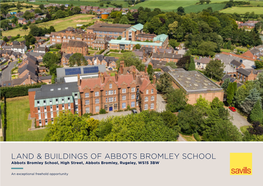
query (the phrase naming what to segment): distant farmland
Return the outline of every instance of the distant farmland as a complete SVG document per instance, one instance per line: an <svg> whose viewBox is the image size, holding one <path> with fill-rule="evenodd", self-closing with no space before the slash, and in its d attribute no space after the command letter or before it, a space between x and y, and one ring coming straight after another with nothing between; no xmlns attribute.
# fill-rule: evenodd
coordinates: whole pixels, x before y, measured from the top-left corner
<svg viewBox="0 0 263 186"><path fill-rule="evenodd" d="M232 13L245 14L247 12L254 12L256 14L263 14L263 7L231 7L233 8L228 8L221 11L219 12L226 13Z"/></svg>

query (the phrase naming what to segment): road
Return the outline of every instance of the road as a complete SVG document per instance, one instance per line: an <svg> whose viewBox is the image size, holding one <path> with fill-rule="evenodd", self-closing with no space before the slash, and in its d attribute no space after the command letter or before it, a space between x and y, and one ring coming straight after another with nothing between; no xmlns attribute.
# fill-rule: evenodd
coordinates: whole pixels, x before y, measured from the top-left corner
<svg viewBox="0 0 263 186"><path fill-rule="evenodd" d="M157 94L157 106L156 111L158 112L162 112L166 110L166 103L164 99L162 98L161 94Z"/></svg>
<svg viewBox="0 0 263 186"><path fill-rule="evenodd" d="M113 112L111 113L103 114L92 116L90 117L98 120L106 119L107 117L118 116L124 116L132 113L130 112L132 111L125 111L123 112Z"/></svg>
<svg viewBox="0 0 263 186"><path fill-rule="evenodd" d="M233 112L228 109L230 114L230 116L234 117L233 118L232 122L239 130L241 133L240 127L245 126L251 125L246 119L237 112Z"/></svg>
<svg viewBox="0 0 263 186"><path fill-rule="evenodd" d="M11 79L11 71L14 67L17 62L18 61L13 61L15 62L11 62L7 68L2 71L2 75L0 81L1 86L2 84L2 82L6 81L10 81Z"/></svg>

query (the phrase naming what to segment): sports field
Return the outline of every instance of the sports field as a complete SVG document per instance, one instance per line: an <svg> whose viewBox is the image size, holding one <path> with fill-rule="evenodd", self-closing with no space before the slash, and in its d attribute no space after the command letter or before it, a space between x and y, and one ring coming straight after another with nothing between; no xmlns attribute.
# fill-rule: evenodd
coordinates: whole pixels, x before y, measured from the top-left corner
<svg viewBox="0 0 263 186"><path fill-rule="evenodd" d="M54 26L55 30L58 31L65 29L68 27L76 27L77 24L87 24L95 21L95 20L91 18L95 16L92 15L80 14L79 15L75 15L68 17L47 22L39 23L41 24L35 24L39 27L44 27L49 28L50 26ZM21 28L17 28L12 30L2 32L3 36L15 36L18 34L20 34L20 36L23 36L29 33L29 29L26 31L25 31Z"/></svg>
<svg viewBox="0 0 263 186"><path fill-rule="evenodd" d="M231 7L233 8L228 8L221 11L219 12L226 13L232 13L245 14L247 12L254 12L256 14L263 14L263 7Z"/></svg>
<svg viewBox="0 0 263 186"><path fill-rule="evenodd" d="M6 140L9 141L42 141L46 135L47 131L46 129L37 130L33 131L28 131L28 128L32 127L31 126L31 120L28 120L28 115L30 112L28 95L23 97L19 97L15 98L7 99L7 121Z"/></svg>

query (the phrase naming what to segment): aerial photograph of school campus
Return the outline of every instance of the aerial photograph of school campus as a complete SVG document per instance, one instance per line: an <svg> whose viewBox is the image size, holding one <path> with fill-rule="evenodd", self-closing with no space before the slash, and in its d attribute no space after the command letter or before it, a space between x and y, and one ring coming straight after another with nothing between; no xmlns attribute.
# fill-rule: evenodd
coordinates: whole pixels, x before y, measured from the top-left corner
<svg viewBox="0 0 263 186"><path fill-rule="evenodd" d="M180 142L215 141L263 141L263 0L90 0L0 0L0 92L1 96L0 141L176 141Z"/></svg>

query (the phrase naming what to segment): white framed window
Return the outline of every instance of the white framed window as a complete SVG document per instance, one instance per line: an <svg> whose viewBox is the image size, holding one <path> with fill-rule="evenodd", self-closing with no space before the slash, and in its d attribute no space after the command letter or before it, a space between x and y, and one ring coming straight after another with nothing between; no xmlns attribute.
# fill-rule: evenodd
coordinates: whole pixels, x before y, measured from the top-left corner
<svg viewBox="0 0 263 186"><path fill-rule="evenodd" d="M38 114L38 118L41 119L41 114Z"/></svg>
<svg viewBox="0 0 263 186"><path fill-rule="evenodd" d="M59 110L59 106L57 104L56 106L56 110Z"/></svg>
<svg viewBox="0 0 263 186"><path fill-rule="evenodd" d="M122 100L126 100L126 96L122 96Z"/></svg>
<svg viewBox="0 0 263 186"><path fill-rule="evenodd" d="M154 92L153 88L152 90L151 88L151 94L155 93Z"/></svg>
<svg viewBox="0 0 263 186"><path fill-rule="evenodd" d="M62 103L64 103L64 99L62 99Z"/></svg>
<svg viewBox="0 0 263 186"><path fill-rule="evenodd" d="M40 113L40 107L38 107L38 113Z"/></svg>
<svg viewBox="0 0 263 186"><path fill-rule="evenodd" d="M99 99L95 99L95 104L99 104Z"/></svg>
<svg viewBox="0 0 263 186"><path fill-rule="evenodd" d="M53 112L51 112L51 118L53 118Z"/></svg>
<svg viewBox="0 0 263 186"><path fill-rule="evenodd" d="M126 89L122 89L122 93L126 93Z"/></svg>
<svg viewBox="0 0 263 186"><path fill-rule="evenodd" d="M109 93L109 95L113 95L113 90L110 90Z"/></svg>
<svg viewBox="0 0 263 186"><path fill-rule="evenodd" d="M63 103L62 106L62 110L66 109L65 108Z"/></svg>
<svg viewBox="0 0 263 186"><path fill-rule="evenodd" d="M89 105L90 101L89 103L89 100L85 100L85 105Z"/></svg>
<svg viewBox="0 0 263 186"><path fill-rule="evenodd" d="M88 107L86 107L85 110L86 113L90 113L90 108Z"/></svg>
<svg viewBox="0 0 263 186"><path fill-rule="evenodd" d="M148 90L146 90L146 94L148 94Z"/></svg>
<svg viewBox="0 0 263 186"><path fill-rule="evenodd" d="M96 112L99 112L99 106L96 106L95 108Z"/></svg>
<svg viewBox="0 0 263 186"><path fill-rule="evenodd" d="M70 102L70 97L68 97L68 102Z"/></svg>
<svg viewBox="0 0 263 186"><path fill-rule="evenodd" d="M148 110L148 104L145 104L144 106L144 110Z"/></svg>
<svg viewBox="0 0 263 186"><path fill-rule="evenodd" d="M56 105L58 103L58 99L56 99Z"/></svg>
<svg viewBox="0 0 263 186"><path fill-rule="evenodd" d="M109 102L113 102L113 97L110 97L109 100Z"/></svg>
<svg viewBox="0 0 263 186"><path fill-rule="evenodd" d="M148 102L148 97L145 97L145 102Z"/></svg>
<svg viewBox="0 0 263 186"><path fill-rule="evenodd" d="M131 107L135 107L135 102L131 102Z"/></svg>
<svg viewBox="0 0 263 186"><path fill-rule="evenodd" d="M106 104L108 100L106 97Z"/></svg>
<svg viewBox="0 0 263 186"><path fill-rule="evenodd" d="M45 113L45 120L47 117L47 113Z"/></svg>
<svg viewBox="0 0 263 186"><path fill-rule="evenodd" d="M45 125L49 124L48 123L48 120L46 118L45 120Z"/></svg>
<svg viewBox="0 0 263 186"><path fill-rule="evenodd" d="M89 97L89 93L85 93L85 98Z"/></svg>
<svg viewBox="0 0 263 186"><path fill-rule="evenodd" d="M52 105L52 99L50 99L50 105Z"/></svg>
<svg viewBox="0 0 263 186"><path fill-rule="evenodd" d="M46 105L46 100L43 100L43 104Z"/></svg>
<svg viewBox="0 0 263 186"><path fill-rule="evenodd" d="M37 105L38 107L40 102L38 101L37 101Z"/></svg>
<svg viewBox="0 0 263 186"><path fill-rule="evenodd" d="M154 101L154 96L151 96L151 101Z"/></svg>
<svg viewBox="0 0 263 186"><path fill-rule="evenodd" d="M154 109L154 103L151 103L151 109Z"/></svg>
<svg viewBox="0 0 263 186"><path fill-rule="evenodd" d="M106 97L108 92L106 91L105 91L105 92Z"/></svg>
<svg viewBox="0 0 263 186"><path fill-rule="evenodd" d="M131 88L131 92L135 92L135 88Z"/></svg>
<svg viewBox="0 0 263 186"><path fill-rule="evenodd" d="M97 92L99 91L95 92L95 96L99 96L99 92Z"/></svg>
<svg viewBox="0 0 263 186"><path fill-rule="evenodd" d="M68 105L68 109L72 108L71 107L69 102Z"/></svg>
<svg viewBox="0 0 263 186"><path fill-rule="evenodd" d="M114 101L116 101L116 97L114 97Z"/></svg>
<svg viewBox="0 0 263 186"><path fill-rule="evenodd" d="M74 95L75 98L78 98L78 94L76 92Z"/></svg>
<svg viewBox="0 0 263 186"><path fill-rule="evenodd" d="M109 88L111 89L112 88L112 84L109 84Z"/></svg>
<svg viewBox="0 0 263 186"><path fill-rule="evenodd" d="M126 103L122 103L122 107L123 109L126 108Z"/></svg>
<svg viewBox="0 0 263 186"><path fill-rule="evenodd" d="M39 126L42 126L42 123L40 119L39 122Z"/></svg>
<svg viewBox="0 0 263 186"><path fill-rule="evenodd" d="M114 94L116 94L116 90L114 90Z"/></svg>
<svg viewBox="0 0 263 186"><path fill-rule="evenodd" d="M135 94L132 94L131 97L131 99L135 99Z"/></svg>
<svg viewBox="0 0 263 186"><path fill-rule="evenodd" d="M53 106L51 104L50 109L50 111L53 111Z"/></svg>

